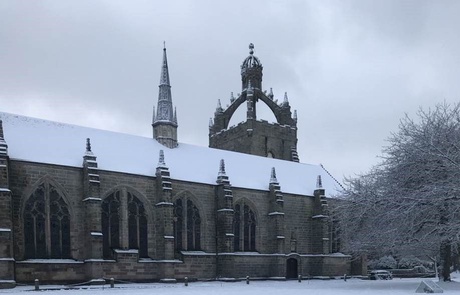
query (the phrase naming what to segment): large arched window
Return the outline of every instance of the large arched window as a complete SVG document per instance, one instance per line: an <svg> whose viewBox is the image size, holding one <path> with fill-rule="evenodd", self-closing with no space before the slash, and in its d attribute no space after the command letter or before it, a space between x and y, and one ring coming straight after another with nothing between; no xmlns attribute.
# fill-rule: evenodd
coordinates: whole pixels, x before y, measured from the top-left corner
<svg viewBox="0 0 460 295"><path fill-rule="evenodd" d="M234 212L234 251L256 251L256 220L255 215L253 211L247 204L236 204Z"/></svg>
<svg viewBox="0 0 460 295"><path fill-rule="evenodd" d="M102 203L102 217L103 249L103 256L107 259L113 258L113 249L117 249L122 248L123 239L128 242L123 244L131 249L138 249L139 253L139 257L148 257L148 231L146 211L143 203L133 194L124 190L119 190L106 197ZM123 232L128 233L127 237L122 236Z"/></svg>
<svg viewBox="0 0 460 295"><path fill-rule="evenodd" d="M54 186L45 182L38 186L36 190L30 195L25 204L23 213L24 221L24 227L25 249L24 257L27 259L34 258L52 258L57 259L70 258L70 215L68 207L62 196L58 192Z"/></svg>
<svg viewBox="0 0 460 295"><path fill-rule="evenodd" d="M200 214L198 209L192 200L186 198L182 199L180 198L175 201L174 206L174 226L175 248L177 251L184 250L201 250L201 221Z"/></svg>

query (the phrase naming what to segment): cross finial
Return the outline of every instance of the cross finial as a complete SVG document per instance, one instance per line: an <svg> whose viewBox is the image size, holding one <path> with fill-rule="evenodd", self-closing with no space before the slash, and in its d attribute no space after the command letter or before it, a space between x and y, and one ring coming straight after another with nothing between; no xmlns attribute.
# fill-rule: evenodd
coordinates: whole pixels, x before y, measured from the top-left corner
<svg viewBox="0 0 460 295"><path fill-rule="evenodd" d="M254 51L254 45L255 44L251 43L249 45L250 53L249 51L250 55L253 55Z"/></svg>

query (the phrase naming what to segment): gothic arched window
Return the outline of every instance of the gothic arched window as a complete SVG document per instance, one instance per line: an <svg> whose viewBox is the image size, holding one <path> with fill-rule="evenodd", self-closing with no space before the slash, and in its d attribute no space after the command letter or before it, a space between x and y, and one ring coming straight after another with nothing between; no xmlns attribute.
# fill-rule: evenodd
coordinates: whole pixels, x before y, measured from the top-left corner
<svg viewBox="0 0 460 295"><path fill-rule="evenodd" d="M177 251L184 250L201 250L201 221L200 214L198 209L191 199L177 199L174 205L174 229L175 247ZM183 233L187 233L184 235Z"/></svg>
<svg viewBox="0 0 460 295"><path fill-rule="evenodd" d="M103 257L107 259L113 258L113 249L121 248L123 238L127 242L127 246L131 249L138 249L139 253L139 257L148 257L148 225L145 207L143 203L133 194L124 190L120 190L113 193L106 197L102 203L102 214L103 252ZM122 232L128 233L127 237L122 237ZM127 212L127 215L122 213Z"/></svg>
<svg viewBox="0 0 460 295"><path fill-rule="evenodd" d="M120 192L118 191L105 198L102 204L102 214L101 219L102 223L103 243L103 258L112 258L112 249L119 248L120 244Z"/></svg>
<svg viewBox="0 0 460 295"><path fill-rule="evenodd" d="M42 183L30 196L26 202L24 208L24 218L25 258L52 258L57 259L70 258L70 215L68 207L66 203L54 186L48 183Z"/></svg>
<svg viewBox="0 0 460 295"><path fill-rule="evenodd" d="M244 204L236 204L234 212L234 251L256 251L256 220L255 215L253 211L248 205Z"/></svg>
<svg viewBox="0 0 460 295"><path fill-rule="evenodd" d="M147 231L147 219L143 203L136 197L130 193L128 193L128 215L129 249L139 249L139 257L148 257Z"/></svg>

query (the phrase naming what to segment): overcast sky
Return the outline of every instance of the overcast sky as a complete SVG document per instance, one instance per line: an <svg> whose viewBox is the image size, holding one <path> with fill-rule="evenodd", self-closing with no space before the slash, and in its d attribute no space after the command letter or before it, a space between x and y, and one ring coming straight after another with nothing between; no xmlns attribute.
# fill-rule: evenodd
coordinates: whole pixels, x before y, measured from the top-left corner
<svg viewBox="0 0 460 295"><path fill-rule="evenodd" d="M208 146L208 123L220 98L224 108L229 102L230 92L241 93L240 65L249 52L248 43L255 43L255 53L264 66L263 89L273 88L275 98L281 101L286 91L292 108L298 111L298 149L301 162L317 164L321 163L338 179L367 171L375 164L387 137L398 128L399 120L406 113L413 116L420 106L427 108L444 101L451 103L458 101L460 92L460 1L343 1L267 1L261 0L203 1L118 1L112 0L38 1L0 0L0 111L150 137L152 108L157 101L164 40L166 44L174 104L177 108L179 142ZM258 103L258 118L273 121L274 116ZM245 112L244 104L230 124L236 124Z"/></svg>

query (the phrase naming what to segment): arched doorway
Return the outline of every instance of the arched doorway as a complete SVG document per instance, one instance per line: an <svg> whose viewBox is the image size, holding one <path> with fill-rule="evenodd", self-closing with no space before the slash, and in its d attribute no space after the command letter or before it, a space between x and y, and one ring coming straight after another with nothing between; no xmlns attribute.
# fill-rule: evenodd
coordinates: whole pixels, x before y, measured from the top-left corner
<svg viewBox="0 0 460 295"><path fill-rule="evenodd" d="M287 261L286 268L287 266L286 273L286 278L288 279L297 278L298 274L298 264L297 259L293 258L289 258Z"/></svg>

